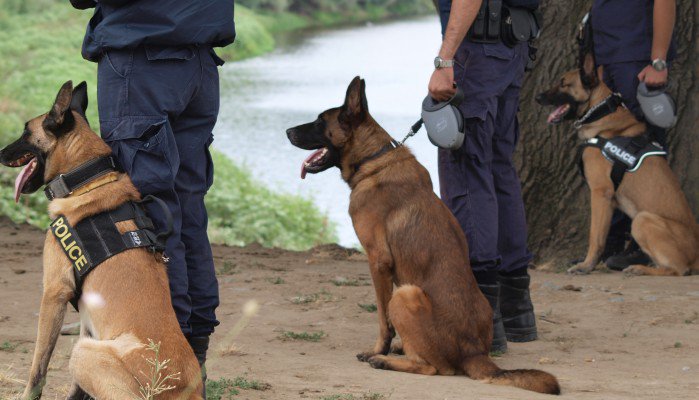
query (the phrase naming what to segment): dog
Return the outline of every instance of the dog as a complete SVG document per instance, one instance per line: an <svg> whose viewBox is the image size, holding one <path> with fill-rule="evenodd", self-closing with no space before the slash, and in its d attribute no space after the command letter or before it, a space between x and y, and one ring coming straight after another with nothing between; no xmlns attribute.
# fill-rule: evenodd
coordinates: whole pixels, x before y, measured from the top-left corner
<svg viewBox="0 0 699 400"><path fill-rule="evenodd" d="M624 273L639 275L681 276L699 272L699 228L677 178L664 157L648 157L635 172L625 173L617 190L611 178L612 165L597 147L585 147L582 156L585 177L591 192L591 220L588 251L585 259L567 271L574 274L587 274L597 266L605 246L614 208L619 208L632 219L631 234L641 248L652 260L657 267L634 265L625 268ZM613 93L599 78L592 55L584 55L582 69L566 72L557 84L549 90L538 95L536 99L541 105L558 107L547 117L550 124L580 118ZM638 137L646 133L646 124L638 121L626 107L618 107L616 111L593 122L579 126L578 135L583 140L599 137L607 139L618 137Z"/></svg>
<svg viewBox="0 0 699 400"><path fill-rule="evenodd" d="M139 391L151 382L149 359L154 360L154 353L144 346L150 340L160 345L158 362L169 360L162 376L175 374L163 384L172 387L158 395L158 399L201 399L202 384L200 368L193 352L181 331L171 304L165 265L146 249L138 248L124 251L106 260L85 277L79 302L81 334L72 351L69 368L73 380L67 399L81 400L87 396L102 400L140 397ZM24 167L15 184L16 196L32 193L61 174L65 174L88 161L112 154L109 146L91 129L85 116L88 101L85 81L75 88L70 81L62 86L50 111L27 122L20 138L0 151L0 163L10 167ZM50 360L64 319L67 304L76 294L76 284L72 265L58 241L49 229L46 238L43 253L43 291L38 321L38 333L30 373L22 399L40 399ZM114 171L67 197L52 200L48 207L51 217L63 216L72 227L84 218L114 209L127 202L140 200L140 195L126 174ZM132 219L115 224L120 233L136 230L136 225Z"/></svg>
<svg viewBox="0 0 699 400"><path fill-rule="evenodd" d="M358 360L367 362L374 368L429 375L451 375L464 374L472 378L544 393L560 394L560 387L554 376L539 370L500 370L488 356L492 338L492 309L478 287L470 267L466 239L455 218L434 193L429 174L405 146L394 146L390 135L369 115L364 81L357 77L348 86L344 105L323 111L315 121L289 129L286 134L293 145L306 150L315 150L303 163L301 175L320 172L336 166L351 189L349 212L357 235L368 256L370 269L376 293L379 322L379 336L373 348L357 355ZM403 346L394 346L394 352L405 353L405 359L388 355L396 331L400 336Z"/></svg>

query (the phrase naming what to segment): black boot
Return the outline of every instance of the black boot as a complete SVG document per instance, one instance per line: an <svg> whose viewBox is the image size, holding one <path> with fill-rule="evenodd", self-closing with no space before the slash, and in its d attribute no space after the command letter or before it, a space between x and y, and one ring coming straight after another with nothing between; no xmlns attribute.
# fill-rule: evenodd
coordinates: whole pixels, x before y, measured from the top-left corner
<svg viewBox="0 0 699 400"><path fill-rule="evenodd" d="M500 284L479 284L478 286L490 304L493 311L493 338L490 352L506 353L507 349L507 341L505 335L505 331L499 305Z"/></svg>
<svg viewBox="0 0 699 400"><path fill-rule="evenodd" d="M537 340L536 318L534 313L529 291L530 278L528 274L523 275L511 276L499 275L500 289L500 308L506 337L508 341L515 342L527 342Z"/></svg>
<svg viewBox="0 0 699 400"><path fill-rule="evenodd" d="M206 357L209 345L209 340L210 340L208 336L199 336L197 337L189 337L188 340L193 350L198 362L201 369L203 389L202 398L206 400L206 382L207 378L206 367Z"/></svg>
<svg viewBox="0 0 699 400"><path fill-rule="evenodd" d="M651 261L649 257L643 252L635 241L636 240L631 240L629 244L625 250L606 259L605 263L608 268L612 270L621 271L630 266L639 264L644 265L648 265Z"/></svg>

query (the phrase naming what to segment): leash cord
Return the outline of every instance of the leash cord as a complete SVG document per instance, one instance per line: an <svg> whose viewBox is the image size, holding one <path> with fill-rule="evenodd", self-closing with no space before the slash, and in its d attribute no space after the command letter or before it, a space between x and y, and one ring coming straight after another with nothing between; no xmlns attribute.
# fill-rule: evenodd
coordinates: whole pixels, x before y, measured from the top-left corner
<svg viewBox="0 0 699 400"><path fill-rule="evenodd" d="M409 138L413 136L419 131L422 126L424 122L422 118L420 118L417 122L413 124L409 131L402 141L401 140L400 145L403 145Z"/></svg>

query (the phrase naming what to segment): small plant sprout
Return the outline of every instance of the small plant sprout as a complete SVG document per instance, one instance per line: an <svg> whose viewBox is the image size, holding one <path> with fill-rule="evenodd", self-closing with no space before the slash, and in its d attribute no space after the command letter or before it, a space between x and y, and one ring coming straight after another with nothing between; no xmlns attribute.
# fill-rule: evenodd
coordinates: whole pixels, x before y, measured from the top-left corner
<svg viewBox="0 0 699 400"><path fill-rule="evenodd" d="M139 385L139 393L133 398L144 400L154 400L158 395L176 388L175 381L180 381L180 372L168 373L167 369L170 359L160 360L160 341L156 344L152 339L148 339L149 343L145 346L146 350L150 351L154 353L153 357L149 358L143 357L150 366L148 375L144 371L140 371L145 378L143 382L134 376Z"/></svg>

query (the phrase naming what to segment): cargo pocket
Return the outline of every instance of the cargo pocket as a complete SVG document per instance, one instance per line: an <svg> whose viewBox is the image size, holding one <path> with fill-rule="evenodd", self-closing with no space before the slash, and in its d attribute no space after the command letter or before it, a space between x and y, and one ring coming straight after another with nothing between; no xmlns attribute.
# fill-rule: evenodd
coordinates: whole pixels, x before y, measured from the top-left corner
<svg viewBox="0 0 699 400"><path fill-rule="evenodd" d="M129 174L133 182L142 194L153 194L174 189L174 182L179 166L179 156L171 127L167 119L148 117L135 117L124 117L116 121L101 121L102 136L105 141L112 149L113 153L123 169Z"/></svg>
<svg viewBox="0 0 699 400"><path fill-rule="evenodd" d="M210 147L214 139L213 135L206 141L205 148L207 162L206 171L206 190L210 189L213 184L214 180L214 165Z"/></svg>

